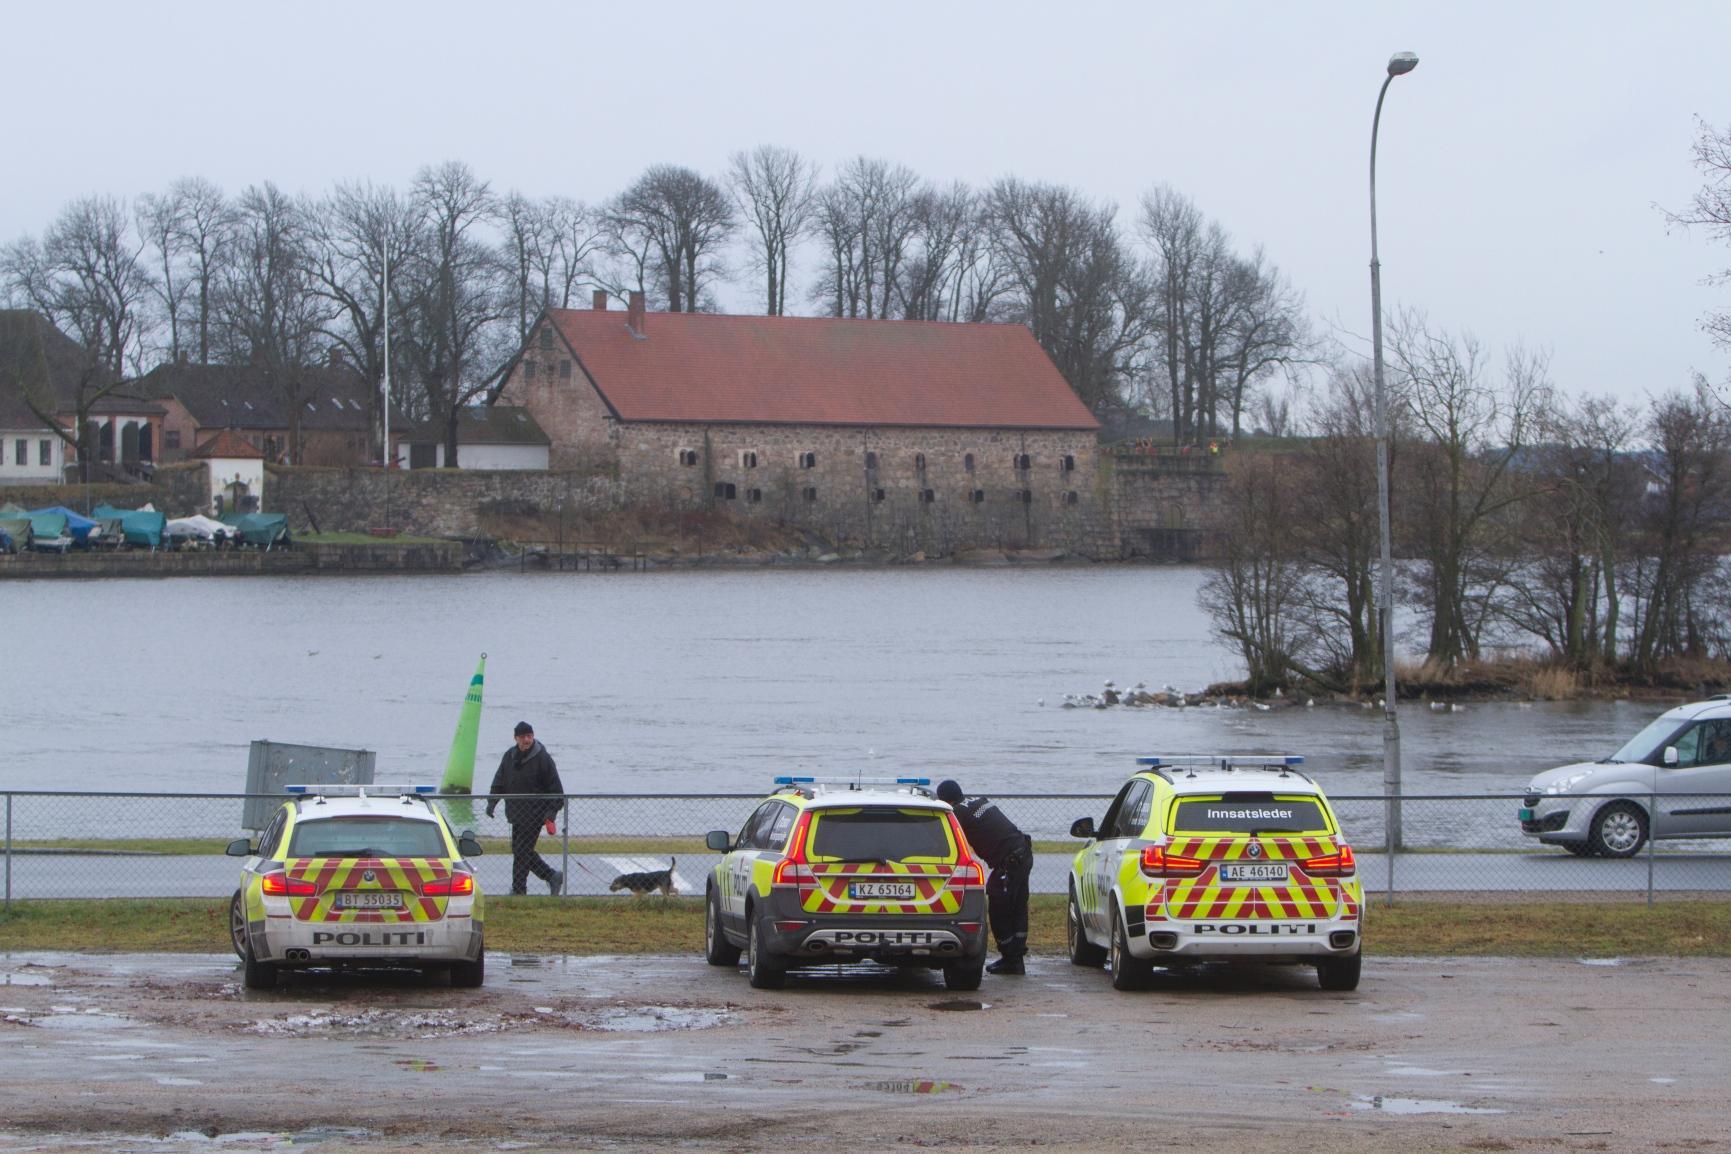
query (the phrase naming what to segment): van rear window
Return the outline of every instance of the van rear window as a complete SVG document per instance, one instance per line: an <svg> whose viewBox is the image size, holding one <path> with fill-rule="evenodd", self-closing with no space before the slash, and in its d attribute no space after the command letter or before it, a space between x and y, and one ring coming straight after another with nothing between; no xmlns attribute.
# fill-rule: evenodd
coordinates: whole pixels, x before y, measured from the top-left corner
<svg viewBox="0 0 1731 1154"><path fill-rule="evenodd" d="M815 816L807 850L811 857L858 861L948 860L952 853L946 818L941 811L926 809L903 809L884 807L864 807L857 809L824 809Z"/></svg>
<svg viewBox="0 0 1731 1154"><path fill-rule="evenodd" d="M1250 797L1234 796L1183 798L1176 803L1172 824L1173 832L1200 833L1233 833L1252 834L1329 832L1330 826L1318 800L1306 797L1279 797L1265 794Z"/></svg>

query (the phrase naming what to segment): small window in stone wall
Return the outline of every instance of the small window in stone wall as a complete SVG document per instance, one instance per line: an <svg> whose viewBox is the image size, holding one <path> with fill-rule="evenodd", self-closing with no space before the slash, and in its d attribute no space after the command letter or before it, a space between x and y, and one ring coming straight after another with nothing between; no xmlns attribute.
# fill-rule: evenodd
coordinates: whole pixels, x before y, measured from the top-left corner
<svg viewBox="0 0 1731 1154"><path fill-rule="evenodd" d="M680 448L677 454L679 464L686 467L692 467L698 464L699 455L695 449L685 448Z"/></svg>
<svg viewBox="0 0 1731 1154"><path fill-rule="evenodd" d="M532 383L536 380L537 366L536 362L527 359L524 363L524 379L526 383Z"/></svg>
<svg viewBox="0 0 1731 1154"><path fill-rule="evenodd" d="M1063 503L1066 505L1077 505L1079 502L1079 494L1075 491L1066 491L1063 495Z"/></svg>
<svg viewBox="0 0 1731 1154"><path fill-rule="evenodd" d="M878 467L878 454L874 451L867 451L865 454L865 468L869 471L875 471Z"/></svg>
<svg viewBox="0 0 1731 1154"><path fill-rule="evenodd" d="M750 503L760 503L762 499L762 492L760 488L750 488L746 490L746 500Z"/></svg>
<svg viewBox="0 0 1731 1154"><path fill-rule="evenodd" d="M806 451L799 454L799 467L803 469L813 469L816 465L816 456L815 452Z"/></svg>
<svg viewBox="0 0 1731 1154"><path fill-rule="evenodd" d="M543 349L552 349L554 346L554 336L551 325L541 327L538 334L539 342L539 346Z"/></svg>
<svg viewBox="0 0 1731 1154"><path fill-rule="evenodd" d="M758 464L758 454L754 451L747 450L740 453L740 464L742 468L749 469L755 469Z"/></svg>
<svg viewBox="0 0 1731 1154"><path fill-rule="evenodd" d="M164 449L180 450L181 446L181 431L177 429L173 429L164 431Z"/></svg>
<svg viewBox="0 0 1731 1154"><path fill-rule="evenodd" d="M1023 504L1028 505L1032 503L1032 489L1021 489L1018 494L1018 500Z"/></svg>
<svg viewBox="0 0 1731 1154"><path fill-rule="evenodd" d="M969 502L975 504L980 504L984 503L985 497L985 493L983 489L974 489L969 492Z"/></svg>
<svg viewBox="0 0 1731 1154"><path fill-rule="evenodd" d="M1067 473L1075 471L1075 459L1073 455L1066 454L1061 459L1060 466L1061 472Z"/></svg>
<svg viewBox="0 0 1731 1154"><path fill-rule="evenodd" d="M818 496L818 492L816 488L807 486L802 491L802 498L808 502L815 502Z"/></svg>
<svg viewBox="0 0 1731 1154"><path fill-rule="evenodd" d="M917 472L924 472L927 467L926 455L923 453L916 453L914 459L914 467Z"/></svg>
<svg viewBox="0 0 1731 1154"><path fill-rule="evenodd" d="M975 470L975 458L973 453L966 453L963 462L965 472L972 474Z"/></svg>
<svg viewBox="0 0 1731 1154"><path fill-rule="evenodd" d="M1015 455L1014 460L1014 468L1020 471L1028 471L1031 467L1031 455L1023 453Z"/></svg>
<svg viewBox="0 0 1731 1154"><path fill-rule="evenodd" d="M920 490L920 502L926 504L931 504L935 502L935 490L928 488Z"/></svg>
<svg viewBox="0 0 1731 1154"><path fill-rule="evenodd" d="M572 377L572 362L568 359L562 359L559 364L559 378L561 382L569 382Z"/></svg>
<svg viewBox="0 0 1731 1154"><path fill-rule="evenodd" d="M732 500L736 498L736 487L734 483L724 482L717 482L714 487L714 494L717 499Z"/></svg>
<svg viewBox="0 0 1731 1154"><path fill-rule="evenodd" d="M875 503L882 503L885 499L885 489L878 487L871 490L871 500Z"/></svg>

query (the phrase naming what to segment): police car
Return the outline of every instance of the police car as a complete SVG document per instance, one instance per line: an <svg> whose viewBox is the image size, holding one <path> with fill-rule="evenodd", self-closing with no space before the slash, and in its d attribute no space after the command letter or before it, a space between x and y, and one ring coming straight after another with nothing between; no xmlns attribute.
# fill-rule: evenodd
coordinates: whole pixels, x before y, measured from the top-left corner
<svg viewBox="0 0 1731 1154"><path fill-rule="evenodd" d="M1114 988L1136 988L1153 968L1217 961L1289 962L1314 965L1324 990L1355 990L1360 980L1363 900L1353 854L1321 789L1297 768L1303 759L1295 755L1183 755L1139 758L1142 769L1123 786L1098 824L1090 817L1075 821L1071 835L1089 840L1074 859L1069 880L1066 923L1071 962L1087 966L1109 964Z"/></svg>
<svg viewBox="0 0 1731 1154"><path fill-rule="evenodd" d="M930 795L928 778L832 779L779 777L777 790L746 819L737 836L721 829L707 834L707 847L724 855L706 882L705 954L711 966L736 966L744 952L751 986L779 988L790 968L817 964L869 960L898 967L941 968L947 988L970 991L980 986L987 947L984 866L973 855L950 807Z"/></svg>
<svg viewBox="0 0 1731 1154"><path fill-rule="evenodd" d="M282 969L360 965L449 970L453 986L478 988L484 981L483 895L467 859L481 855L481 846L470 833L455 838L441 813L428 799L432 786L289 786L289 796L255 845L243 837L229 844L227 854L246 858L230 912L232 946L243 964L245 986L254 989L273 989Z"/></svg>

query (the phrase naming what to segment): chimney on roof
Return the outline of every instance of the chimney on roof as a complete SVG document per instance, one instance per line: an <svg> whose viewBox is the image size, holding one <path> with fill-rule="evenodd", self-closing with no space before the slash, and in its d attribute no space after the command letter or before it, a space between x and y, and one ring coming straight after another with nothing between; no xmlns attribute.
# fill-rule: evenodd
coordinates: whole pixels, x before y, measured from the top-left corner
<svg viewBox="0 0 1731 1154"><path fill-rule="evenodd" d="M330 368L339 368L343 367L345 363L344 353L341 347L333 346L328 350L328 364Z"/></svg>
<svg viewBox="0 0 1731 1154"><path fill-rule="evenodd" d="M605 289L596 289L593 293L593 311L607 311L608 305L608 295Z"/></svg>
<svg viewBox="0 0 1731 1154"><path fill-rule="evenodd" d="M183 348L178 350L176 358L176 363L182 365L189 363L189 351Z"/></svg>
<svg viewBox="0 0 1731 1154"><path fill-rule="evenodd" d="M645 318L645 302L644 293L639 290L630 291L628 314L628 327L636 337L642 337L646 335L644 326Z"/></svg>

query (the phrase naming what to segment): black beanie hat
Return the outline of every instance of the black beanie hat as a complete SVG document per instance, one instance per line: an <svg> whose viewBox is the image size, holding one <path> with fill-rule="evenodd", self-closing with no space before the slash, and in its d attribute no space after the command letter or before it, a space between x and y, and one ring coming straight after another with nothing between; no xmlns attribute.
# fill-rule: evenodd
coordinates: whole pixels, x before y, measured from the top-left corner
<svg viewBox="0 0 1731 1154"><path fill-rule="evenodd" d="M514 736L529 735L533 735L534 731L532 726L527 721L519 721L514 728Z"/></svg>
<svg viewBox="0 0 1731 1154"><path fill-rule="evenodd" d="M937 798L953 805L960 803L964 798L963 790L955 780L945 780L938 785L936 791Z"/></svg>

